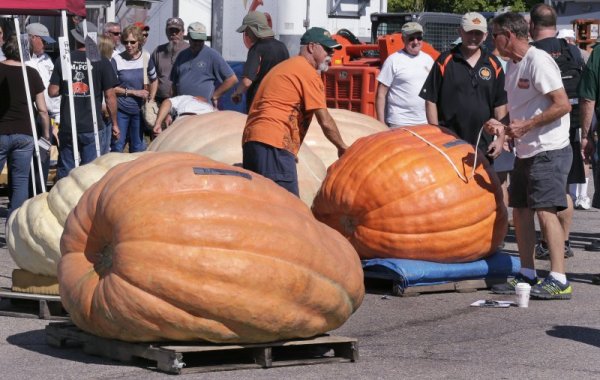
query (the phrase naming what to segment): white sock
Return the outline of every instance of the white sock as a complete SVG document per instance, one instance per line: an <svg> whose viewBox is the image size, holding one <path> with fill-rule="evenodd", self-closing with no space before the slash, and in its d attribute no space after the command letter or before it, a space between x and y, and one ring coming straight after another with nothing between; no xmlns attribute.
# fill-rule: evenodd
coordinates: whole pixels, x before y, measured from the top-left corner
<svg viewBox="0 0 600 380"><path fill-rule="evenodd" d="M579 189L578 184L569 184L569 194L573 200L576 200L579 194Z"/></svg>
<svg viewBox="0 0 600 380"><path fill-rule="evenodd" d="M550 272L549 276L551 276L556 280L562 284L564 285L568 282L567 281L566 275L561 273L555 272L551 271L553 272Z"/></svg>
<svg viewBox="0 0 600 380"><path fill-rule="evenodd" d="M587 197L588 193L588 188L589 178L586 178L586 182L581 184L578 184L579 192L578 196L579 195L585 197Z"/></svg>
<svg viewBox="0 0 600 380"><path fill-rule="evenodd" d="M532 280L538 277L535 269L525 268L521 268L520 271L521 274L525 277Z"/></svg>

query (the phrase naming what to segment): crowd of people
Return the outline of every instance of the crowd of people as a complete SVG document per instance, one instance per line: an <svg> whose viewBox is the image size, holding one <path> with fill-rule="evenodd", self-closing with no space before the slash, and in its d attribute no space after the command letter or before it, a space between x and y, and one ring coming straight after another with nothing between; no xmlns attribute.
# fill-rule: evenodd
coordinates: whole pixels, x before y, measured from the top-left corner
<svg viewBox="0 0 600 380"><path fill-rule="evenodd" d="M476 11L463 15L455 46L434 59L422 51L424 30L418 22L407 22L402 28L403 48L386 59L379 74L376 101L377 118L391 128L429 123L450 129L460 137L478 148L493 164L507 190L503 199L512 209L522 271L508 283L493 287L494 293L513 294L518 281L531 283L533 297L549 299L570 299L573 290L565 275L564 259L573 256L568 237L574 206L590 208L585 188L589 178L584 167L594 159L593 116L600 107L600 46L590 54L576 47L572 30L557 31L555 9L542 3L531 9L529 21L519 13L506 12L489 21ZM36 105L38 135L59 145L57 178L65 177L75 166L75 159L86 163L109 151L123 152L127 145L130 153L146 150L144 134L157 136L177 118L217 110L223 95L232 88L232 102L240 103L245 93L248 116L242 139L243 167L265 176L298 196L297 154L313 116L341 157L347 148L327 107L320 73L328 69L333 51L342 47L324 28L312 27L301 37L299 54L291 59L285 45L276 39L265 13L250 11L238 29L249 51L240 80L218 52L205 44L208 32L202 23L192 22L186 29L181 18L173 17L166 20L165 31L168 42L149 52L143 49L151 29L141 22L123 27L115 22L105 23L97 43L100 58L92 62L93 70L88 72L85 31L96 32L96 26L80 19L73 19L71 65L72 86L69 90L60 61L52 62L44 52L44 45L55 42L44 25L37 23L27 25L31 59L28 63L29 88ZM23 109L24 90L17 39L14 35L7 38L2 48L5 60L0 63L0 85L10 101L0 102L0 166L8 159L11 184L10 210L16 209L28 196L29 169L34 145L27 110ZM551 260L551 273L542 281L537 278L534 258ZM68 90L74 94L78 151L74 151ZM538 217L542 237L536 242L534 217ZM495 48L493 52L484 45L489 33ZM565 80L565 69L577 73ZM600 251L600 241L587 248ZM59 125L58 132L50 125Z"/></svg>

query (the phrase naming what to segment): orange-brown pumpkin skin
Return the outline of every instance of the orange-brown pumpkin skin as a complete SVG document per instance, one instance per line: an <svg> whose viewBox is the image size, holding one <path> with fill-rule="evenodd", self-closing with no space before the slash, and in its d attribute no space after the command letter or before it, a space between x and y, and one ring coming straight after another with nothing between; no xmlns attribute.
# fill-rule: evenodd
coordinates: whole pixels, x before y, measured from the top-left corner
<svg viewBox="0 0 600 380"><path fill-rule="evenodd" d="M62 302L77 326L96 335L128 341L188 340L205 340L215 342L265 342L281 339L312 336L340 327L360 305L364 292L362 268L356 252L343 236L315 219L306 205L273 182L253 173L190 153L152 153L139 160L113 168L96 184L86 191L67 220L61 240L62 255L58 272ZM251 175L252 180L234 175L195 175L192 170L197 167L223 170Z"/></svg>
<svg viewBox="0 0 600 380"><path fill-rule="evenodd" d="M406 258L448 263L473 261L492 254L504 239L507 229L507 211L503 204L500 184L497 176L485 158L479 155L475 177L471 178L474 156L473 146L461 141L447 129L430 126L415 126L376 134L360 139L330 168L312 207L315 216L347 237L362 258ZM406 130L412 130L443 150L469 182L462 181L449 162L438 152Z"/></svg>

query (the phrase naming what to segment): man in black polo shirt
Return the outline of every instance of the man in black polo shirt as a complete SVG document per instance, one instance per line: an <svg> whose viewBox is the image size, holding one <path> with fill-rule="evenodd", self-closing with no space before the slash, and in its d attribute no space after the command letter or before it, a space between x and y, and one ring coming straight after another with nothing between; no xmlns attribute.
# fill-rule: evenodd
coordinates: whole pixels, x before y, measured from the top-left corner
<svg viewBox="0 0 600 380"><path fill-rule="evenodd" d="M489 118L503 119L507 112L507 97L504 88L504 73L500 62L496 57L484 51L481 47L487 36L487 22L481 14L470 11L463 16L459 32L462 42L452 49L440 55L432 68L419 96L426 100L426 115L429 124L444 126L452 130L463 140L475 145L481 128ZM492 136L483 132L478 148L493 159L501 153L504 141L503 135L494 141Z"/></svg>

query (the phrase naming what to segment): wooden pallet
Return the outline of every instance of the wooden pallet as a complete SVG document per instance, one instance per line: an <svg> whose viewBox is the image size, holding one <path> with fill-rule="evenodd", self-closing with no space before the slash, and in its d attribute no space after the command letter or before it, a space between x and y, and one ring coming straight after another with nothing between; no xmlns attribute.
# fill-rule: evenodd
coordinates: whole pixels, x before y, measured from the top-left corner
<svg viewBox="0 0 600 380"><path fill-rule="evenodd" d="M68 319L66 312L64 310L59 296L15 292L8 288L1 287L0 290L0 316L6 316L31 318L50 319L59 319L61 320Z"/></svg>
<svg viewBox="0 0 600 380"><path fill-rule="evenodd" d="M507 281L507 277L501 277L478 279L456 281L452 281L440 284L426 285L403 287L394 275L386 273L364 271L365 280L365 284L368 289L386 289L387 293L391 290L391 295L404 297L413 296L417 296L423 293L447 292L451 291L462 293L474 292L480 289L487 289L496 284L500 284Z"/></svg>
<svg viewBox="0 0 600 380"><path fill-rule="evenodd" d="M86 353L124 362L146 360L144 367L174 374L221 371L239 369L279 367L283 366L317 364L329 362L353 362L358 360L358 350L357 339L329 335L325 335L309 339L281 341L263 344L214 344L203 342L132 343L103 338L84 332L68 321L60 323L51 323L46 326L46 339L48 344L55 347L63 347L72 345L81 346ZM333 356L315 356L316 351L320 354L333 351Z"/></svg>

